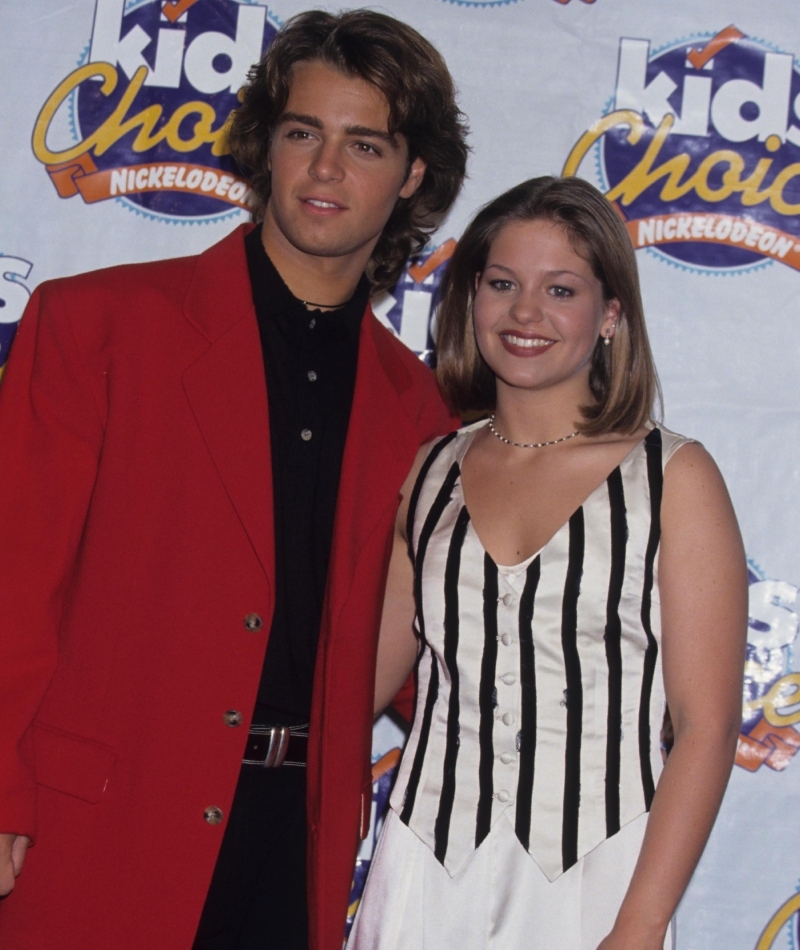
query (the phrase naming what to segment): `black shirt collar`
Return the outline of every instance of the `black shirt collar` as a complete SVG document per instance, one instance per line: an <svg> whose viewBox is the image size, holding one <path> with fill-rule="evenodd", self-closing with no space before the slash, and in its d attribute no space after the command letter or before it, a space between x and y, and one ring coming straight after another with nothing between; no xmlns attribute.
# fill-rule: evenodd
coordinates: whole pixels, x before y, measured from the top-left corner
<svg viewBox="0 0 800 950"><path fill-rule="evenodd" d="M261 228L256 226L245 238L245 247L254 303L257 313L270 314L275 318L285 314L287 320L314 314L326 320L332 318L340 320L352 341L357 347L361 323L369 298L369 283L365 276L361 277L352 298L339 308L326 311L310 310L290 291L264 249L261 239ZM302 325L298 319L298 327Z"/></svg>

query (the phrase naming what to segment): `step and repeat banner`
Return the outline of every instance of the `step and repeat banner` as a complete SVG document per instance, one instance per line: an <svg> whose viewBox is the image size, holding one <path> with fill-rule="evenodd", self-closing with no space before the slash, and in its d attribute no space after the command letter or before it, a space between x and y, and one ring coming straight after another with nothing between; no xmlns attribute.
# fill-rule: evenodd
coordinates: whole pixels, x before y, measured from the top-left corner
<svg viewBox="0 0 800 950"><path fill-rule="evenodd" d="M447 58L472 128L470 177L457 204L424 253L409 264L397 287L374 302L376 313L410 348L429 359L431 312L443 271L469 216L488 199L519 181L541 174L576 174L598 185L623 215L638 253L647 317L664 391L666 425L702 440L719 462L731 490L750 559L750 615L742 726L736 766L712 839L677 916L678 950L800 950L800 548L800 74L800 10L795 0L708 0L386 0L375 7L404 19L431 39ZM248 186L230 165L223 131L250 64L258 59L283 21L309 4L293 0L269 4L239 0L36 0L0 0L0 367L4 364L29 293L42 280L104 266L199 252L247 218ZM380 813L404 732L385 719L376 728L376 819ZM358 863L354 901L372 851L368 840Z"/></svg>

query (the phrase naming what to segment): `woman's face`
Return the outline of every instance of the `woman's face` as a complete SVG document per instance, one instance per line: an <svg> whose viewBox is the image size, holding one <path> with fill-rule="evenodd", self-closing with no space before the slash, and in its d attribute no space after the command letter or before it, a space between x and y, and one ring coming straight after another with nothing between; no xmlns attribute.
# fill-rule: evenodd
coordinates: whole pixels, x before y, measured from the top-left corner
<svg viewBox="0 0 800 950"><path fill-rule="evenodd" d="M480 352L500 383L517 388L543 389L566 383L576 388L578 400L589 398L589 375L591 356L598 339L614 333L620 309L618 300L604 301L601 282L595 277L589 264L573 247L565 229L550 221L542 219L508 224L497 235L491 245L484 270L477 278L474 305L474 328Z"/></svg>

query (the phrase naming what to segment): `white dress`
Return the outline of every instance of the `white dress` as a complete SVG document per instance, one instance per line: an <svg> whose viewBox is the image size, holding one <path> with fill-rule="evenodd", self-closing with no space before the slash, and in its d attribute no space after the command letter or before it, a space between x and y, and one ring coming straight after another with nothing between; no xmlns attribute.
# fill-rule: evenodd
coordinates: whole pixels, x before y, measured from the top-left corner
<svg viewBox="0 0 800 950"><path fill-rule="evenodd" d="M659 738L665 705L661 671L658 554L663 469L672 454L688 440L657 426L641 441L536 555L513 568L495 564L472 526L461 488L460 463L482 421L433 444L409 502L409 539L414 562L418 633L421 641L416 716L347 950L487 950L594 950L612 926L635 866L662 760Z"/></svg>

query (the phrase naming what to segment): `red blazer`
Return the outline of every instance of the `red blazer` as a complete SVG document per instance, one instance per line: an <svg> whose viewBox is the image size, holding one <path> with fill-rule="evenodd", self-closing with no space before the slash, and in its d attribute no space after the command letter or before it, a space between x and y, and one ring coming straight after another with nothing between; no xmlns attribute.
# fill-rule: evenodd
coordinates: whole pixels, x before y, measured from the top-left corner
<svg viewBox="0 0 800 950"><path fill-rule="evenodd" d="M243 246L242 228L198 257L115 268L41 285L24 316L0 393L0 828L36 838L14 893L0 907L0 946L13 950L189 950L226 825L207 822L205 809L230 810L270 627L274 593L273 517L267 399L260 343ZM344 458L316 672L308 762L309 886L312 950L340 950L359 828L369 817L372 701L377 628L399 489L421 443L453 427L429 371L368 312L360 336L357 379ZM242 727L227 726L222 714L234 708L245 714ZM253 613L263 620L257 632L244 619Z"/></svg>

